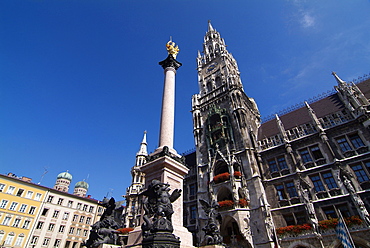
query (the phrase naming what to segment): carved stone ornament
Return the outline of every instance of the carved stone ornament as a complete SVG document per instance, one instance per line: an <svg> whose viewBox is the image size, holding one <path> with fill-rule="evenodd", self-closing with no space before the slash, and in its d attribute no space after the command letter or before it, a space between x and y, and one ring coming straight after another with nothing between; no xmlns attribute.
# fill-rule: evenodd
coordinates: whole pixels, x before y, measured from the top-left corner
<svg viewBox="0 0 370 248"><path fill-rule="evenodd" d="M140 194L146 196L143 202L143 207L145 212L143 218L144 222L142 225L143 238L142 247L147 248L165 247L172 248L179 247L180 242L179 239L172 234L173 228L171 217L174 212L173 210L172 203L180 197L181 193L181 189L175 189L171 194L169 193L170 189L168 183L163 183L158 180L154 179L147 188L147 190Z"/></svg>
<svg viewBox="0 0 370 248"><path fill-rule="evenodd" d="M166 59L160 62L159 61L159 65L161 65L163 69L170 68L174 68L176 70L183 65L181 64L183 63L178 62L173 56L172 54L169 54Z"/></svg>
<svg viewBox="0 0 370 248"><path fill-rule="evenodd" d="M166 157L170 157L178 162L182 163L180 164L185 164L185 157L182 156L180 157L177 155L172 154L167 146L164 146L161 152L158 153L154 155L149 155L146 157L146 161L148 162L153 161L161 157L168 156Z"/></svg>
<svg viewBox="0 0 370 248"><path fill-rule="evenodd" d="M367 210L363 201L359 195L357 193L350 180L345 176L342 177L344 178L343 182L349 193L361 217L365 222L367 226L370 226L370 216Z"/></svg>
<svg viewBox="0 0 370 248"><path fill-rule="evenodd" d="M203 245L223 245L223 238L221 235L216 221L221 218L220 214L217 211L217 207L218 209L219 205L214 199L211 204L210 204L202 199L199 199L199 201L202 205L203 211L207 214L208 218L207 224L205 226L202 230L205 232L205 236L203 241Z"/></svg>

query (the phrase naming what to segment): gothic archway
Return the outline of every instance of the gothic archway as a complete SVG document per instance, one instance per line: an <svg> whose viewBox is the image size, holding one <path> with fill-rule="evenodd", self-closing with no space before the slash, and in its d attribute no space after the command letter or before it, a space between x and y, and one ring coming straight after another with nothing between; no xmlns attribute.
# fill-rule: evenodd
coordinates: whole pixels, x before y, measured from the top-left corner
<svg viewBox="0 0 370 248"><path fill-rule="evenodd" d="M249 242L245 239L243 235L241 234L239 226L237 222L234 218L230 216L226 216L222 221L220 232L223 238L223 242L229 246L231 248L236 247L234 248L239 247L252 248L252 247Z"/></svg>

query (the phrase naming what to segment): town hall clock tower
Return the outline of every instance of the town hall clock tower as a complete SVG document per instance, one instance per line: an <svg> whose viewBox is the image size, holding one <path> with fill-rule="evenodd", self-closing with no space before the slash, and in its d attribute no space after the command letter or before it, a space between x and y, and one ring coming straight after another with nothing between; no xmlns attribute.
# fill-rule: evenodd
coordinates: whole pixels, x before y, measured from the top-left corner
<svg viewBox="0 0 370 248"><path fill-rule="evenodd" d="M193 131L196 147L198 175L197 183L198 193L197 198L205 200L210 203L215 201L219 203L217 211L220 215L220 232L227 244L243 244L243 247L255 247L260 248L275 247L276 238L270 209L262 183L260 164L257 154L256 139L257 131L260 124L260 115L255 101L246 95L243 88L237 63L232 55L227 51L225 42L209 22L203 45L203 52L198 52L197 63L199 94L192 96ZM207 214L202 210L202 205L198 201L198 240L206 235L202 230L207 224Z"/></svg>

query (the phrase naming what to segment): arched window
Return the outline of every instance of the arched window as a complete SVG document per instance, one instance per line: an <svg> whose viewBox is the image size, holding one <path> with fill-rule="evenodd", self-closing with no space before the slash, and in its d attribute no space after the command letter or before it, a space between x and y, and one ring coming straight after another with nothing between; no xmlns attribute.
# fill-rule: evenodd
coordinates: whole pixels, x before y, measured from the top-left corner
<svg viewBox="0 0 370 248"><path fill-rule="evenodd" d="M16 246L22 247L22 244L24 239L24 235L22 232L17 238L15 243L15 247Z"/></svg>
<svg viewBox="0 0 370 248"><path fill-rule="evenodd" d="M220 77L218 75L215 80L216 84L216 87L218 87L222 85L222 81Z"/></svg>
<svg viewBox="0 0 370 248"><path fill-rule="evenodd" d="M225 109L216 109L211 111L210 116L207 121L206 123L207 127L206 132L208 143L211 146L208 148L216 148L217 145L221 150L228 142L231 146L232 145L234 144L230 121L227 114Z"/></svg>
<svg viewBox="0 0 370 248"><path fill-rule="evenodd" d="M14 232L12 232L7 235L7 236L4 244L7 245L11 245L13 241L14 237Z"/></svg>
<svg viewBox="0 0 370 248"><path fill-rule="evenodd" d="M212 81L208 81L207 84L207 91L208 93L212 91L213 89Z"/></svg>
<svg viewBox="0 0 370 248"><path fill-rule="evenodd" d="M0 230L0 244L2 240L5 234L6 233L2 230Z"/></svg>
<svg viewBox="0 0 370 248"><path fill-rule="evenodd" d="M220 50L219 46L217 43L216 46L215 53L218 54L219 54Z"/></svg>
<svg viewBox="0 0 370 248"><path fill-rule="evenodd" d="M228 188L224 187L220 189L217 195L217 201L219 202L227 200L229 200L233 201L232 193Z"/></svg>
<svg viewBox="0 0 370 248"><path fill-rule="evenodd" d="M213 52L212 46L210 46L208 47L209 53L211 53Z"/></svg>
<svg viewBox="0 0 370 248"><path fill-rule="evenodd" d="M230 173L227 165L225 162L219 162L215 165L214 174L214 175L218 175L224 173Z"/></svg>

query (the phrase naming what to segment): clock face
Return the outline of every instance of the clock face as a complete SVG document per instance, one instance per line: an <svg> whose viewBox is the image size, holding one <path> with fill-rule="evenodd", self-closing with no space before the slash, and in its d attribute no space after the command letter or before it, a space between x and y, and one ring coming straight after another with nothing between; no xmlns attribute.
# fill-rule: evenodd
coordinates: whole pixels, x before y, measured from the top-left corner
<svg viewBox="0 0 370 248"><path fill-rule="evenodd" d="M207 68L207 72L210 72L215 69L218 64L219 63L215 62L213 63Z"/></svg>

